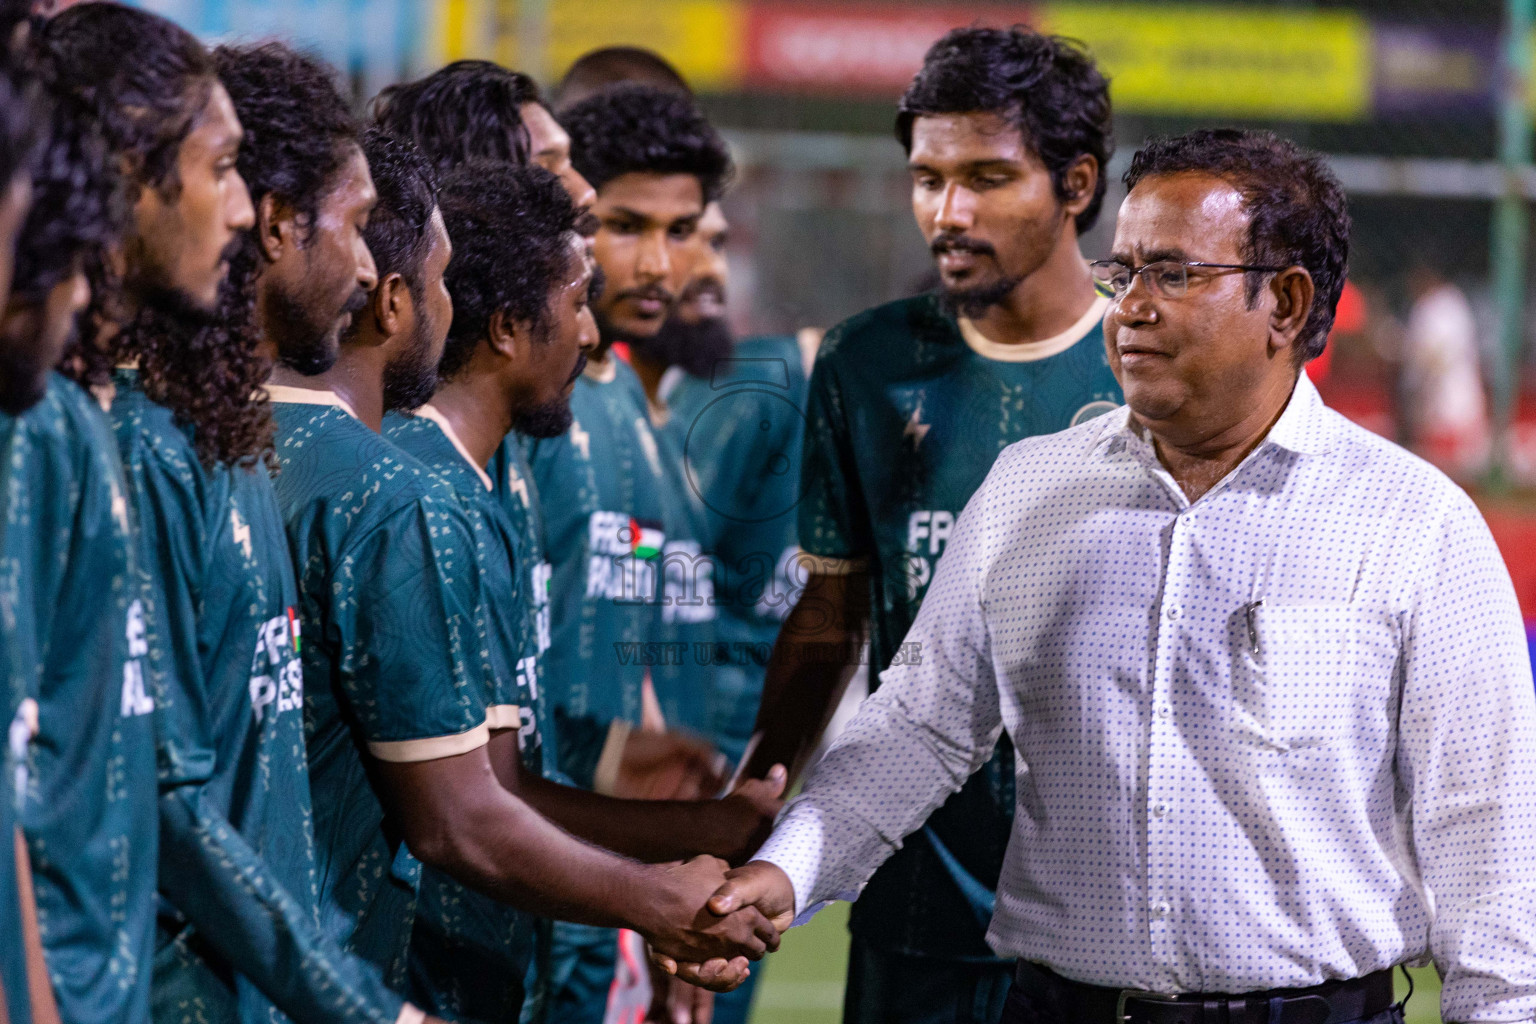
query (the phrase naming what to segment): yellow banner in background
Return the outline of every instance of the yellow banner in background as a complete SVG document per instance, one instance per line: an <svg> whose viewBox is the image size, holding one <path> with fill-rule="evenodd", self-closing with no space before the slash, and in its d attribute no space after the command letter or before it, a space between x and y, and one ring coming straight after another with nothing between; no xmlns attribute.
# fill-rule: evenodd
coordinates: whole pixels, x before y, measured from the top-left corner
<svg viewBox="0 0 1536 1024"><path fill-rule="evenodd" d="M1351 120L1368 116L1371 100L1371 30L1366 20L1348 11L1273 11L1188 5L1100 4L1049 4L1038 8L1038 27L1085 41L1112 79L1111 93L1117 110L1140 113L1215 114L1291 120Z"/></svg>
<svg viewBox="0 0 1536 1024"><path fill-rule="evenodd" d="M744 0L547 0L544 11L544 60L530 62L519 38L520 5L517 0L439 0L437 7L443 60L484 56L519 70L539 63L554 82L576 58L595 48L617 45L641 46L656 51L675 65L693 87L701 91L726 91L740 84L746 12Z"/></svg>

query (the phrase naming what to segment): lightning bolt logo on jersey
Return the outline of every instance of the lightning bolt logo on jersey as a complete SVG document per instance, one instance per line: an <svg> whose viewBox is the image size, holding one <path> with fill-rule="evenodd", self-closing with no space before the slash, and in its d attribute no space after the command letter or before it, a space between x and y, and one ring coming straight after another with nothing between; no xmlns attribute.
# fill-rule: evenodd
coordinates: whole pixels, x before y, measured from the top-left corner
<svg viewBox="0 0 1536 1024"><path fill-rule="evenodd" d="M824 339L809 388L798 532L802 549L850 572L867 568L871 587L870 648L871 683L892 663L921 606L961 512L1004 448L1026 437L1060 431L1116 407L1123 399L1108 363L1100 323L1109 301L1095 300L1067 332L1028 344L1001 344L946 311L937 296L925 295L873 308L831 329ZM980 960L992 956L981 925L991 912L958 894L994 890L1012 825L1013 756L1006 744L874 876L853 910L850 928L865 942L897 945L912 955ZM913 903L912 891L955 894ZM956 874L929 836L965 871L966 879Z"/></svg>

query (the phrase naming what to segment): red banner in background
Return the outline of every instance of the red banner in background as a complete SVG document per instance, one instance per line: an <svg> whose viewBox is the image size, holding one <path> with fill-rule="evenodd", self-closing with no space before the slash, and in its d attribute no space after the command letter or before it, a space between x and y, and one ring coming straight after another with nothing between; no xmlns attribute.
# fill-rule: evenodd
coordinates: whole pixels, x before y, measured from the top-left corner
<svg viewBox="0 0 1536 1024"><path fill-rule="evenodd" d="M748 86L889 95L903 91L920 67L926 50L949 29L976 24L1003 26L1031 21L1031 8L1020 6L847 6L830 4L752 3L747 13L745 74Z"/></svg>

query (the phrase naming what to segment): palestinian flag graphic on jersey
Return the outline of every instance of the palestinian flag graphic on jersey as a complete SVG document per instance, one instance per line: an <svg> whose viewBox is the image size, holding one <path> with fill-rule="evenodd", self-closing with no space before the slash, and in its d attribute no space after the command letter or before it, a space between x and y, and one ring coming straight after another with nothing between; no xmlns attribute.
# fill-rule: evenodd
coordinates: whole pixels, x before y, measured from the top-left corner
<svg viewBox="0 0 1536 1024"><path fill-rule="evenodd" d="M637 558L644 559L653 558L660 554L665 540L665 534L660 524L631 517L628 526L629 532L630 550Z"/></svg>

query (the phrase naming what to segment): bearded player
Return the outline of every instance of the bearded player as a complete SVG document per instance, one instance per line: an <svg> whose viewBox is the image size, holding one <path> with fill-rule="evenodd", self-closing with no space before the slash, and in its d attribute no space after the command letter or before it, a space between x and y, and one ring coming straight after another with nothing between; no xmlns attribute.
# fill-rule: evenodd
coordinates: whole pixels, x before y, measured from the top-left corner
<svg viewBox="0 0 1536 1024"><path fill-rule="evenodd" d="M1108 86L1088 55L1073 43L1029 31L972 28L953 31L932 47L900 104L896 131L909 159L914 215L938 263L940 291L869 310L827 332L812 377L798 522L806 586L774 649L757 725L765 735L752 760L756 772L782 760L801 770L852 671L858 640L868 629L872 670L881 671L908 654L898 647L917 613L952 524L1002 448L1024 437L1058 431L1119 405L1122 395L1108 367L1100 323L1108 302L1098 295L1077 240L1098 218L1111 143ZM993 955L983 940L1012 819L1014 774L1012 752L1005 738L988 764L880 869L854 907L845 1022L954 1021L999 1019L1013 968ZM817 655L829 641L851 652L843 664Z"/></svg>

